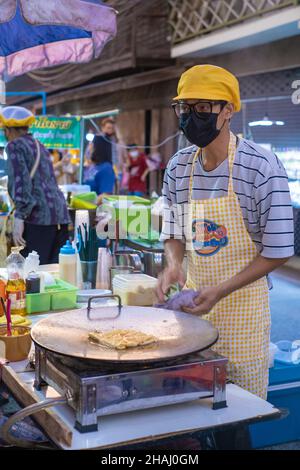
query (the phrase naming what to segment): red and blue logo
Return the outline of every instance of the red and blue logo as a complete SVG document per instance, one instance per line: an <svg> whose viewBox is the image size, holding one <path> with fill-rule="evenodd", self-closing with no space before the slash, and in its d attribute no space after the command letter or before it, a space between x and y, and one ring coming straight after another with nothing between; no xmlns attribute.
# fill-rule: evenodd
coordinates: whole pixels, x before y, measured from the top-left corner
<svg viewBox="0 0 300 470"><path fill-rule="evenodd" d="M196 253L201 256L211 256L215 254L222 248L226 246L228 242L227 230L225 226L217 224L211 221L204 219L193 219L192 226L193 246Z"/></svg>

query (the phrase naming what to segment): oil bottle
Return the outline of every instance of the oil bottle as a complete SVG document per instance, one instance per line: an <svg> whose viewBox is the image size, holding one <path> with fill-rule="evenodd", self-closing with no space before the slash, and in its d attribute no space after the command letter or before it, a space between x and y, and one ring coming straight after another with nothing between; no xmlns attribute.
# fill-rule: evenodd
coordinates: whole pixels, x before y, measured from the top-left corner
<svg viewBox="0 0 300 470"><path fill-rule="evenodd" d="M5 301L6 295L6 285L7 281L1 277L0 278L0 297L2 297ZM5 313L2 306L2 302L0 305L0 316L5 315Z"/></svg>
<svg viewBox="0 0 300 470"><path fill-rule="evenodd" d="M18 252L24 248L20 247L11 247L11 253L6 260L8 276L8 279L6 287L6 297L11 300L11 314L16 315L26 316L26 283L24 277L24 268L25 258Z"/></svg>

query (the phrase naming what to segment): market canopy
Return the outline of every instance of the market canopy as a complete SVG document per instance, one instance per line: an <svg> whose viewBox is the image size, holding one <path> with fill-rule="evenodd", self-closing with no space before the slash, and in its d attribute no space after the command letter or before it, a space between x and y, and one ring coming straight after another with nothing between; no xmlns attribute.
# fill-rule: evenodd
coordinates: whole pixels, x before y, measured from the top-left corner
<svg viewBox="0 0 300 470"><path fill-rule="evenodd" d="M35 69L59 65L66 63L84 63L100 56L102 50L107 42L114 38L116 34L116 11L97 0L0 0L0 77L5 80L15 76L21 75Z"/></svg>

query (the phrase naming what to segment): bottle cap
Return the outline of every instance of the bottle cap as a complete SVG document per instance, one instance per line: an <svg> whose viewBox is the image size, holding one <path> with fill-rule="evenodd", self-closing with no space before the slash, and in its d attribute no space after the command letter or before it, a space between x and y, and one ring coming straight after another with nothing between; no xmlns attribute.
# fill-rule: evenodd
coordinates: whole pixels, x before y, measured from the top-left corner
<svg viewBox="0 0 300 470"><path fill-rule="evenodd" d="M18 246L14 247L11 247L11 253L18 253L22 250L23 250L24 247L22 246Z"/></svg>
<svg viewBox="0 0 300 470"><path fill-rule="evenodd" d="M76 253L75 249L72 246L69 240L68 239L66 243L60 250L60 254L64 254L71 255Z"/></svg>
<svg viewBox="0 0 300 470"><path fill-rule="evenodd" d="M27 279L39 279L40 277L40 276L37 272L33 271L32 271L28 273Z"/></svg>

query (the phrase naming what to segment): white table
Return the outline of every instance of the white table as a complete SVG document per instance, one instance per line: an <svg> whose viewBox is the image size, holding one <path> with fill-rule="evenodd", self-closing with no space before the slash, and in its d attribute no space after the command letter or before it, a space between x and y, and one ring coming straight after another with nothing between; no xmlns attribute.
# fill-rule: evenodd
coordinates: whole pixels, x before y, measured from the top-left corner
<svg viewBox="0 0 300 470"><path fill-rule="evenodd" d="M227 408L212 410L212 398L200 399L193 402L167 406L114 415L99 417L98 422L98 431L83 434L74 429L75 417L73 410L67 404L51 408L72 431L72 443L70 447L56 440L55 435L50 436L59 448L67 450L102 449L125 446L141 442L151 441L167 437L199 431L222 429L227 426L245 424L280 417L280 412L271 404L233 384L227 384ZM10 366L35 394L39 396L41 401L47 398L53 398L59 396L56 391L49 387L40 391L36 391L33 386L34 378L34 372L25 372L26 361L11 363Z"/></svg>
<svg viewBox="0 0 300 470"><path fill-rule="evenodd" d="M55 434L49 436L59 448L67 450L102 449L125 446L137 443L156 440L167 437L199 431L223 429L229 426L247 425L249 423L278 418L281 412L271 404L232 384L227 384L227 408L212 410L212 398L201 399L193 402L167 406L109 416L100 417L98 421L98 431L84 434L80 433L74 428L75 416L71 406L63 405L51 408L52 412L60 418L70 430L72 437L70 447L57 439ZM34 372L24 372L28 360L9 364L18 377L41 401L47 398L53 398L59 396L55 390L50 387L44 388L40 391L35 390L33 386L34 380ZM45 313L28 316L34 323L50 314Z"/></svg>

